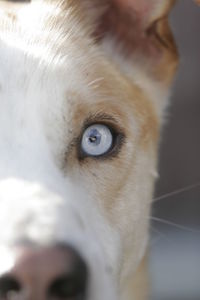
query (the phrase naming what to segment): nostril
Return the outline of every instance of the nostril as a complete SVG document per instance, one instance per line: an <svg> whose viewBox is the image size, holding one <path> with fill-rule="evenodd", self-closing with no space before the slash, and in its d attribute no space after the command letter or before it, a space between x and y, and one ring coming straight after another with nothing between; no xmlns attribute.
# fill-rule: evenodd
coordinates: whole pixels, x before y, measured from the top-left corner
<svg viewBox="0 0 200 300"><path fill-rule="evenodd" d="M33 248L32 247L18 248L13 268L0 276L0 300L34 299L63 300L85 300L86 298L88 277L88 269L86 263L77 252L71 247L67 245L60 245L62 244L51 247Z"/></svg>
<svg viewBox="0 0 200 300"><path fill-rule="evenodd" d="M4 276L0 278L0 300L5 299L9 299L11 294L16 294L20 292L21 290L21 286L19 282L13 277L9 276Z"/></svg>
<svg viewBox="0 0 200 300"><path fill-rule="evenodd" d="M73 299L84 299L85 293L85 285L83 281L78 278L73 277L69 277L68 275L61 277L54 281L50 287L48 293L48 298L57 299L64 299L68 300L68 299L72 300Z"/></svg>
<svg viewBox="0 0 200 300"><path fill-rule="evenodd" d="M73 263L70 270L65 274L54 279L49 286L47 293L48 295L47 299L68 300L84 300L86 297L86 292L88 276L88 273L86 265L82 258L73 252Z"/></svg>

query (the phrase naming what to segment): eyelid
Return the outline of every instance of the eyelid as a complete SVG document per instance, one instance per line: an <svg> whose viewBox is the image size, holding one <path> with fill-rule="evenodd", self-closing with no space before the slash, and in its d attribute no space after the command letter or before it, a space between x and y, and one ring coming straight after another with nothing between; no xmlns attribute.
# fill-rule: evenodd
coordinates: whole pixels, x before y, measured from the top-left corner
<svg viewBox="0 0 200 300"><path fill-rule="evenodd" d="M119 122L115 117L105 113L95 113L97 114L92 114L88 116L88 117L85 121L82 128L82 133L89 127L96 124L101 124L109 127L112 131L117 132L124 135L124 130Z"/></svg>

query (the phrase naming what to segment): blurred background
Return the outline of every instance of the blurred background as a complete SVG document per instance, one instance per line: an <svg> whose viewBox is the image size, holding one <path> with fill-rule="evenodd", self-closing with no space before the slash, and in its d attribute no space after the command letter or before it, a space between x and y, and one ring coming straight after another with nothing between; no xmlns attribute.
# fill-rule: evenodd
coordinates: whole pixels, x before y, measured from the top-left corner
<svg viewBox="0 0 200 300"><path fill-rule="evenodd" d="M168 115L168 122L165 127L163 133L160 150L160 163L159 168L160 178L157 183L156 193L156 197L199 183L199 185L180 193L166 197L155 202L153 209L153 219L152 226L150 270L151 271L153 288L152 293L152 300L200 300L200 7L197 7L192 0L179 0L171 15L171 23L179 50L181 59L179 69L173 90L173 94Z"/></svg>

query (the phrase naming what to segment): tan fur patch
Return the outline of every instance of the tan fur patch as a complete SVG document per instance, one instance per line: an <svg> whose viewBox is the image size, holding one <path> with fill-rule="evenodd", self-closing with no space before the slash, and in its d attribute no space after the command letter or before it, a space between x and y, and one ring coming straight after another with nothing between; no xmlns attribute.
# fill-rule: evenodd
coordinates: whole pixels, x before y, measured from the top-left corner
<svg viewBox="0 0 200 300"><path fill-rule="evenodd" d="M127 290L129 294L128 298L132 299L132 295L134 294L135 299L139 300L143 300L148 299L150 295L149 294L148 287L149 287L148 268L148 259L147 255L146 255L141 262L136 272L127 284Z"/></svg>
<svg viewBox="0 0 200 300"><path fill-rule="evenodd" d="M177 64L177 50L168 24L167 17L174 1L155 1L157 8L143 24L136 11L127 15L127 7L122 12L117 8L105 15L106 24L95 22L98 17L102 17L102 10L99 15L95 6L93 14L94 2L101 8L103 3L99 0L70 0L66 1L55 1L42 2L44 12L38 17L38 6L30 25L34 33L36 20L41 25L39 32L33 37L26 25L22 25L24 30L21 34L15 29L14 35L20 35L20 39L28 43L26 35L28 32L31 43L27 58L35 53L34 43L39 44L42 52L37 55L44 60L47 56L49 65L54 64L56 72L55 81L61 80L62 94L60 101L67 102L61 105L62 121L59 129L62 133L62 159L59 151L59 158L62 163L62 172L77 183L82 185L86 197L92 199L106 222L119 236L121 249L119 265L121 269L117 271L117 282L123 283L121 290L127 289L127 299L143 300L147 297L146 259L140 262L145 252L148 233L149 216L155 177L157 149L162 114L164 97L171 83ZM98 158L87 156L81 160L78 154L82 134L85 128L91 123L104 123L112 126L123 133L123 143L116 144L119 148L117 154ZM108 48L103 48L104 36L99 40L95 34L105 32L109 26L111 35L108 40ZM127 48L125 52L117 47L124 37L126 41L121 44ZM138 5L150 2L136 0ZM11 15L11 19L15 21L15 15ZM122 5L121 0L117 0L118 4ZM52 56L48 53L47 48L51 51ZM145 85L150 86L149 92ZM58 140L55 133L54 141ZM101 0L105 3L113 2ZM32 10L28 11L31 17ZM64 111L66 103L66 116ZM158 87L158 93L154 92ZM128 55L124 54L127 50Z"/></svg>

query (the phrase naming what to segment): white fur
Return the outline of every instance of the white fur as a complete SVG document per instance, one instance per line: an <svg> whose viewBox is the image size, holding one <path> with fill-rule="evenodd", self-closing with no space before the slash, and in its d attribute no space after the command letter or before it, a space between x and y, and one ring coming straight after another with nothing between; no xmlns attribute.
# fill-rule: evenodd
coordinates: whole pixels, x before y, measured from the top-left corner
<svg viewBox="0 0 200 300"><path fill-rule="evenodd" d="M69 142L66 133L69 129L70 124L67 120L71 108L64 96L69 92L78 91L83 94L88 93L87 85L76 60L71 56L72 48L69 54L69 58L65 57L64 68L62 57L57 56L53 59L52 48L49 53L45 45L31 45L12 32L1 35L0 52L1 57L0 66L0 137L0 237L1 251L25 240L42 245L63 242L73 245L86 259L90 266L91 278L89 299L93 300L110 299L116 299L114 284L114 272L113 267L119 258L116 249L119 249L118 242L119 237L96 207L94 199L90 199L79 182L75 185L69 173L65 174L58 167L63 159L62 155ZM0 266L1 271L11 266L8 259L8 265Z"/></svg>
<svg viewBox="0 0 200 300"><path fill-rule="evenodd" d="M69 10L69 24L65 16L62 22L54 26L49 30L45 28L43 22L47 15L56 15L61 13L60 8L42 3L38 14L37 1L32 4L32 9L26 8L18 13L18 25L14 26L7 16L2 13L2 28L0 38L0 205L0 255L22 241L27 241L41 245L62 242L72 244L88 262L91 271L89 300L116 300L118 296L123 298L123 286L130 275L134 273L145 253L148 240L149 215L156 168L156 146L152 143L147 153L138 147L138 138L140 133L139 122L129 109L122 104L124 93L118 94L113 85L106 94L100 91L99 86L113 84L105 78L112 78L115 85L120 85L117 68L112 68L108 58L110 53L104 54L105 49L97 49L75 17L72 21ZM72 128L76 109L81 104L93 109L103 102L119 108L128 124L131 135L123 147L118 168L111 162L88 163L87 171L79 166L75 159L73 166L67 161L74 139L81 130L85 119ZM114 206L108 217L100 194L108 187L110 178L114 176L114 181L121 181L121 176L126 178L130 163L134 164L130 171L130 177L115 197ZM166 98L167 92L161 89L156 89L158 85L145 77L143 87L151 95L150 99L156 103L155 110L159 120L161 112L159 97ZM136 71L132 76L138 85L142 85L140 74L136 79ZM0 259L0 271L7 269ZM7 260L9 268L13 258L9 256ZM119 58L118 64L122 65Z"/></svg>
<svg viewBox="0 0 200 300"><path fill-rule="evenodd" d="M108 274L108 270L112 270L112 266L116 263L112 259L117 259L116 254L118 236L112 230L103 217L94 206L94 200L86 198L84 188L82 192L81 186L77 191L77 185L70 183L70 173L67 179L58 169L54 155L61 156L64 140L57 128L57 121L64 128L66 124L62 124L62 113L59 117L62 106L60 102L64 99L59 95L65 92L63 87L59 85L58 94L53 88L54 95L48 93L55 81L49 80L49 86L45 88L46 95L42 89L42 76L47 76L45 71L33 69L36 64L32 64L32 58L28 58L16 50L1 47L1 55L9 62L1 67L1 75L5 77L1 81L2 91L1 89L0 134L1 138L0 145L0 228L6 229L0 231L1 244L9 246L27 238L32 242L49 244L63 241L72 245L86 257L91 266L91 273L95 276L91 276L91 299L116 299L113 295L115 288L110 289L113 273ZM56 149L51 149L52 141L57 138ZM30 82L26 76L29 72L32 74ZM55 101L54 94L57 102L55 106L49 107ZM46 128L52 125L50 121L54 124L54 128ZM14 71L10 72L11 65ZM44 116L46 111L48 115ZM112 244L110 241L112 235Z"/></svg>

